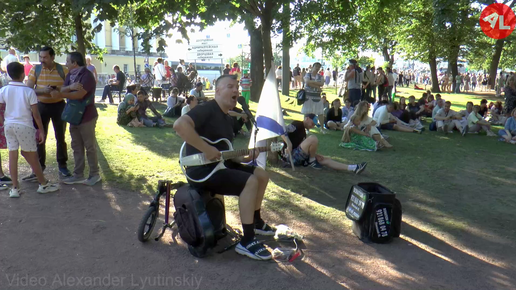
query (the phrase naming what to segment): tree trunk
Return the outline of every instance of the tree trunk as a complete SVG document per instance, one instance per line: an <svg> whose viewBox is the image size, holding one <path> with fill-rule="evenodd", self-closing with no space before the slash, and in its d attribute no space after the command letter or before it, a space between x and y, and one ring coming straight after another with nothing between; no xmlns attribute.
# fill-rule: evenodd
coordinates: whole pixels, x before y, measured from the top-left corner
<svg viewBox="0 0 516 290"><path fill-rule="evenodd" d="M489 81L489 85L491 89L495 89L495 84L497 73L499 63L504 45L504 43L505 39L498 39L496 42L495 46L495 50L491 60L491 63L489 73L490 76Z"/></svg>
<svg viewBox="0 0 516 290"><path fill-rule="evenodd" d="M435 55L431 54L429 60L430 69L431 71L432 87L431 91L434 93L440 93L440 88L438 80L437 71L437 64L436 60Z"/></svg>
<svg viewBox="0 0 516 290"><path fill-rule="evenodd" d="M261 19L262 29L261 29L263 45L264 59L266 70L267 73L270 70L273 59L273 55L271 39L272 14L272 9L265 9L262 13Z"/></svg>
<svg viewBox="0 0 516 290"><path fill-rule="evenodd" d="M79 13L74 16L75 27L77 40L77 51L80 52L85 58L86 52L85 42L84 35L82 19L82 15L83 14Z"/></svg>
<svg viewBox="0 0 516 290"><path fill-rule="evenodd" d="M260 96L261 92L264 82L263 59L263 44L262 40L261 27L255 28L253 23L253 26L248 28L250 34L251 56L251 79L253 80L253 84L250 89L251 93L251 100L258 103Z"/></svg>
<svg viewBox="0 0 516 290"><path fill-rule="evenodd" d="M282 65L283 63L282 88L282 94L288 96L290 87L290 57L289 53L290 47L290 14L289 3L291 2L286 2L283 6L283 13L284 13L282 22L283 36L282 44L283 56Z"/></svg>
<svg viewBox="0 0 516 290"><path fill-rule="evenodd" d="M457 65L458 59L458 54L460 47L456 46L451 48L450 56L449 56L448 60L449 64L449 68L451 71L453 79L452 86L452 90L455 94L456 90L456 77L458 74L458 63Z"/></svg>
<svg viewBox="0 0 516 290"><path fill-rule="evenodd" d="M382 54L384 58L385 63L386 62L390 62L390 57L389 53L388 48L387 46L383 46L382 49Z"/></svg>
<svg viewBox="0 0 516 290"><path fill-rule="evenodd" d="M136 56L136 50L138 46L138 44L136 40L136 36L134 30L135 29L131 29L131 37L132 43L133 57L134 73L135 79L136 81L137 73ZM136 46L135 44L136 41Z"/></svg>

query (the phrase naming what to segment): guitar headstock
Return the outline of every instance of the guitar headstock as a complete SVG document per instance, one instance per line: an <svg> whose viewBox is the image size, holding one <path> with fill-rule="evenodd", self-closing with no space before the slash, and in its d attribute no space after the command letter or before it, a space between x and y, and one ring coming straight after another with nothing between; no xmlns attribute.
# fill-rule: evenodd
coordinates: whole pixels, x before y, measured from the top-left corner
<svg viewBox="0 0 516 290"><path fill-rule="evenodd" d="M284 146L284 143L280 142L272 142L270 145L270 151L273 152L278 152L282 150Z"/></svg>

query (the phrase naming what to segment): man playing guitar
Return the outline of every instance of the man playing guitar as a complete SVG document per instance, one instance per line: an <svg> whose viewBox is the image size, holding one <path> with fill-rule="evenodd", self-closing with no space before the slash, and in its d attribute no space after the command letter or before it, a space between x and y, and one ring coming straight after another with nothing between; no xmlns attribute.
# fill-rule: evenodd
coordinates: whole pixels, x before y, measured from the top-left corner
<svg viewBox="0 0 516 290"><path fill-rule="evenodd" d="M268 260L272 258L270 252L255 238L255 234L268 235L274 235L276 230L264 222L260 215L261 205L269 179L268 174L262 168L240 164L243 162L250 162L254 156L258 156L258 152L254 152L249 156L233 159L225 162L226 169L216 171L210 178L203 182L197 183L189 180L190 185L195 188L223 195L230 195L239 196L239 210L244 236L236 248L236 252L257 260ZM177 120L174 124L174 128L178 134L186 143L186 156L203 152L207 160L215 160L221 158L221 151L228 149L223 141L212 146L201 138L201 136L213 141L223 138L233 141L233 122L229 113L236 105L239 94L236 75L223 75L217 79L216 84L215 99L198 106ZM216 163L186 168L186 173L194 179L201 179L208 175L215 167Z"/></svg>

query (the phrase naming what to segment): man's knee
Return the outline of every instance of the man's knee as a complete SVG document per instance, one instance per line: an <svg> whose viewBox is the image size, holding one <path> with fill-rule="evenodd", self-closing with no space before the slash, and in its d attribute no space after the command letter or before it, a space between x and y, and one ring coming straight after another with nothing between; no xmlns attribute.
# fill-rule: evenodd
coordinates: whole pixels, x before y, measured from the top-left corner
<svg viewBox="0 0 516 290"><path fill-rule="evenodd" d="M258 166L255 170L253 175L256 176L257 179L260 184L267 184L269 180L269 176L267 172L266 171L259 167Z"/></svg>
<svg viewBox="0 0 516 290"><path fill-rule="evenodd" d="M253 174L252 176L251 174L247 181L245 187L245 189L248 189L255 194L257 190L259 184L259 180L257 176Z"/></svg>
<svg viewBox="0 0 516 290"><path fill-rule="evenodd" d="M306 140L308 143L313 144L318 144L318 138L314 135L310 135Z"/></svg>

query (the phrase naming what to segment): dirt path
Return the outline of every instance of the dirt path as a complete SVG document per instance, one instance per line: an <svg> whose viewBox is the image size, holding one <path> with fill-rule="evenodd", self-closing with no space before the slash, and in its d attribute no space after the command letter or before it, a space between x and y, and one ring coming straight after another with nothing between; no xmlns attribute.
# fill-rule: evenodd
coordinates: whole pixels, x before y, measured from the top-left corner
<svg viewBox="0 0 516 290"><path fill-rule="evenodd" d="M120 190L100 184L93 187L63 185L61 192L44 195L36 194L36 184L23 184L25 192L20 199L10 199L4 191L0 196L0 289L251 289L515 289L514 267L515 249L513 241L504 241L503 237L495 243L486 243L484 239L470 242L467 247L455 244L439 234L421 231L417 220L406 217L401 238L388 245L364 244L352 235L347 221L343 221L343 229L334 229L322 220L289 222L291 226L306 236L304 258L291 264L253 261L237 254L232 250L200 259L191 256L179 238L173 239L170 230L160 242L140 243L136 237L136 229L150 199L148 195ZM239 228L238 221L232 213L228 213L228 224ZM282 223L276 215L272 213L264 216L273 223ZM500 243L506 243L506 247L499 247Z"/></svg>

